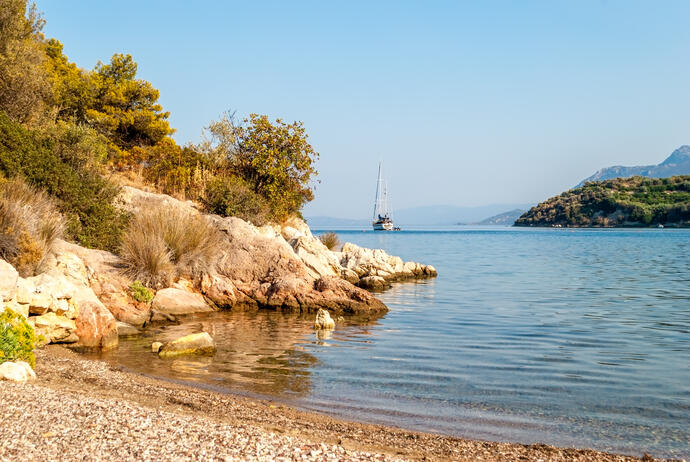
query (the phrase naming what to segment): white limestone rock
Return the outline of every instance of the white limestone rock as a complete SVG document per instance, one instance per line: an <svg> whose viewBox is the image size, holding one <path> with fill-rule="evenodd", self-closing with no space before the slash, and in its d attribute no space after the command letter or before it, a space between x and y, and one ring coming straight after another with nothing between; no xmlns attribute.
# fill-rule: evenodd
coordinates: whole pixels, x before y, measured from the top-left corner
<svg viewBox="0 0 690 462"><path fill-rule="evenodd" d="M0 380L7 380L21 383L36 379L36 375L35 373L29 364L23 361L11 361L0 364Z"/></svg>

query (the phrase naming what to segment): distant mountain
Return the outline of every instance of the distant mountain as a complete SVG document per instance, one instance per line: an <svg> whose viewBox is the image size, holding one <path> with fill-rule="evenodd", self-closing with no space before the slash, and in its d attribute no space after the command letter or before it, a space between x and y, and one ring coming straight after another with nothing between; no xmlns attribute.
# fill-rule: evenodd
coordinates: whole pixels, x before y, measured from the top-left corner
<svg viewBox="0 0 690 462"><path fill-rule="evenodd" d="M305 217L305 219L310 228L315 229L327 229L350 228L363 228L371 226L371 219L354 219L340 218L325 216L314 216L312 217Z"/></svg>
<svg viewBox="0 0 690 462"><path fill-rule="evenodd" d="M393 218L396 226L435 226L454 225L460 223L478 223L487 218L495 215L505 213L506 210L529 209L534 204L494 204L484 206L466 207L443 205L425 206L398 210L393 212ZM310 227L319 229L358 228L368 229L371 225L371 219L366 218L360 219L353 219L324 216L313 216L305 218Z"/></svg>
<svg viewBox="0 0 690 462"><path fill-rule="evenodd" d="M629 167L621 166L615 166L601 169L593 175L579 183L576 187L582 186L585 182L592 181L598 181L616 178L624 178L634 176L638 176L658 178L662 178L680 175L686 175L690 174L690 146L683 145L672 153L668 158L658 165L638 166Z"/></svg>
<svg viewBox="0 0 690 462"><path fill-rule="evenodd" d="M572 189L551 198L537 205L524 214L515 222L515 226L586 227L645 227L662 225L669 227L690 227L690 176L676 176L668 178L649 178L636 176L628 178L618 178L601 181L587 182L584 186Z"/></svg>
<svg viewBox="0 0 690 462"><path fill-rule="evenodd" d="M483 206L465 207L445 205L428 206L403 209L394 212L393 217L397 225L429 225L433 226L444 225L454 225L458 223L477 223L489 217L514 209L528 209L534 204L494 204Z"/></svg>
<svg viewBox="0 0 690 462"><path fill-rule="evenodd" d="M508 226L512 226L518 218L519 218L527 211L524 209L515 209L510 211L498 214L483 220L478 223L480 225L489 225Z"/></svg>

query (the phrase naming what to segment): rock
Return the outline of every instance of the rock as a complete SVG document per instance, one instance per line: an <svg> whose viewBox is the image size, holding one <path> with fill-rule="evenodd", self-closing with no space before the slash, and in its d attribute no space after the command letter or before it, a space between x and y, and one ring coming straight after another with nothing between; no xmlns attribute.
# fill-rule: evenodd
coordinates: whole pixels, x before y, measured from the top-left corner
<svg viewBox="0 0 690 462"><path fill-rule="evenodd" d="M211 336L205 332L192 334L177 339L162 346L159 352L159 356L164 357L171 357L185 355L214 354L216 350L215 344Z"/></svg>
<svg viewBox="0 0 690 462"><path fill-rule="evenodd" d="M238 294L233 284L230 279L224 276L216 274L206 274L202 277L201 286L202 293L215 303L218 306L222 308L230 308L236 305L238 301Z"/></svg>
<svg viewBox="0 0 690 462"><path fill-rule="evenodd" d="M208 305L202 295L177 288L167 288L158 291L153 299L152 306L153 310L160 313L176 315L215 311L212 307Z"/></svg>
<svg viewBox="0 0 690 462"><path fill-rule="evenodd" d="M150 320L151 316L151 308L148 303L138 302L132 299L129 295L112 288L107 288L108 292L103 292L99 298L118 321L140 327Z"/></svg>
<svg viewBox="0 0 690 462"><path fill-rule="evenodd" d="M68 251L64 251L56 255L54 265L56 272L65 276L79 285L89 286L89 273L84 263L80 257L73 253Z"/></svg>
<svg viewBox="0 0 690 462"><path fill-rule="evenodd" d="M66 276L60 274L42 273L42 274L26 279L30 280L34 287L34 294L48 294L55 299L68 299L73 297L76 290L75 285L68 280Z"/></svg>
<svg viewBox="0 0 690 462"><path fill-rule="evenodd" d="M383 276L368 276L360 279L359 286L369 290L383 290L390 285Z"/></svg>
<svg viewBox="0 0 690 462"><path fill-rule="evenodd" d="M54 299L50 293L39 292L32 294L30 302L29 312L32 314L42 315L49 311L51 306L53 306Z"/></svg>
<svg viewBox="0 0 690 462"><path fill-rule="evenodd" d="M117 328L118 336L128 336L137 335L141 332L137 328L129 324L123 322L117 321Z"/></svg>
<svg viewBox="0 0 690 462"><path fill-rule="evenodd" d="M0 314L6 309L10 309L14 312L21 315L25 318L28 318L29 314L29 304L24 304L18 303L14 300L0 305Z"/></svg>
<svg viewBox="0 0 690 462"><path fill-rule="evenodd" d="M151 346L151 349L153 353L159 353L163 345L163 343L161 342L153 342Z"/></svg>
<svg viewBox="0 0 690 462"><path fill-rule="evenodd" d="M31 280L23 278L18 278L17 282L16 295L16 302L23 304L30 304L33 294L35 290L35 286Z"/></svg>
<svg viewBox="0 0 690 462"><path fill-rule="evenodd" d="M0 380L7 380L17 382L25 382L36 379L36 375L35 373L29 364L23 361L16 361L12 362L5 362L0 365Z"/></svg>
<svg viewBox="0 0 690 462"><path fill-rule="evenodd" d="M116 321L114 317L100 301L96 296L92 289L84 287L78 290L72 300L78 311L78 316L76 320L77 333L80 347L91 348L109 349L117 346L118 342L118 334Z"/></svg>
<svg viewBox="0 0 690 462"><path fill-rule="evenodd" d="M323 309L319 309L318 313L317 313L315 321L314 328L318 330L321 329L335 329L335 324L334 320L330 316L329 312Z"/></svg>
<svg viewBox="0 0 690 462"><path fill-rule="evenodd" d="M78 341L76 322L63 316L60 316L53 312L49 312L43 315L32 317L30 319L35 327L36 333L44 336L47 343L74 343Z"/></svg>
<svg viewBox="0 0 690 462"><path fill-rule="evenodd" d="M15 298L18 278L18 273L13 266L4 260L0 259L0 302L7 302Z"/></svg>

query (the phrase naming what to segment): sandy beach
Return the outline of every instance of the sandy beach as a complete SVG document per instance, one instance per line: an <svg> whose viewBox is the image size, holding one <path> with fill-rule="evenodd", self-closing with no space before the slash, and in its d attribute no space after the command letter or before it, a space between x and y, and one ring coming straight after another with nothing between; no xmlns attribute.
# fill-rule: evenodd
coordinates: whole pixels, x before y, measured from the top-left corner
<svg viewBox="0 0 690 462"><path fill-rule="evenodd" d="M3 383L0 389L0 406L3 424L0 428L0 460L225 460L427 460L492 461L536 460L545 461L619 461L650 460L583 449L567 449L538 444L530 445L476 441L341 420L320 414L296 410L274 402L218 393L179 385L115 369L103 362L83 359L77 354L60 346L50 346L37 352L37 381L26 384Z"/></svg>

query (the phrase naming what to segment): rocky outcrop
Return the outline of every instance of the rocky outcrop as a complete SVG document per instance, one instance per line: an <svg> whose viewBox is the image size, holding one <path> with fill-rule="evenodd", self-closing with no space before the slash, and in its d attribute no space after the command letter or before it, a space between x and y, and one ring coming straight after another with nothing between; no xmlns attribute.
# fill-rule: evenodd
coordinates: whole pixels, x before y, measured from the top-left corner
<svg viewBox="0 0 690 462"><path fill-rule="evenodd" d="M0 260L0 302L9 302L15 297L18 277L18 273L12 265L3 260Z"/></svg>
<svg viewBox="0 0 690 462"><path fill-rule="evenodd" d="M118 342L118 333L116 319L100 301L91 288L83 287L78 290L74 298L74 302L78 309L79 315L76 320L77 335L79 339L79 346L85 348L109 349L117 346Z"/></svg>
<svg viewBox="0 0 690 462"><path fill-rule="evenodd" d="M216 351L215 343L212 337L206 332L190 334L163 345L158 352L159 356L164 357L172 357L186 355L205 355L214 354Z"/></svg>
<svg viewBox="0 0 690 462"><path fill-rule="evenodd" d="M17 382L25 382L36 379L36 375L35 373L29 364L23 361L8 361L0 364L0 380L5 380Z"/></svg>
<svg viewBox="0 0 690 462"><path fill-rule="evenodd" d="M207 304L202 295L177 288L172 287L164 289L157 292L152 302L152 310L159 313L174 315L179 315L203 312L215 311L212 307Z"/></svg>

